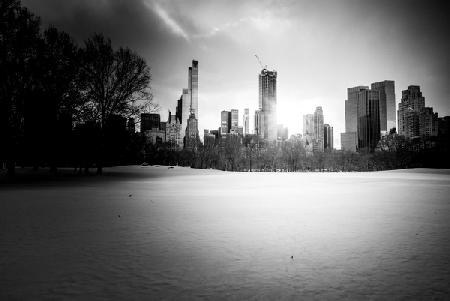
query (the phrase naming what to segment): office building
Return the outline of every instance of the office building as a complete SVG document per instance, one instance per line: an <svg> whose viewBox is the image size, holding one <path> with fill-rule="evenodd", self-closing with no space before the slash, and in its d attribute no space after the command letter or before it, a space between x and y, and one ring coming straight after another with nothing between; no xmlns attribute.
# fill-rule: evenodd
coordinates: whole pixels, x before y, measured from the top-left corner
<svg viewBox="0 0 450 301"><path fill-rule="evenodd" d="M244 135L248 135L249 133L249 109L247 108L244 109L243 121Z"/></svg>
<svg viewBox="0 0 450 301"><path fill-rule="evenodd" d="M438 113L433 112L433 108L431 107L425 107L420 111L419 116L419 136L423 138L428 137L434 137L438 136Z"/></svg>
<svg viewBox="0 0 450 301"><path fill-rule="evenodd" d="M225 111L225 110L221 112L221 121L220 134L223 135L230 133L231 125L231 112L229 111Z"/></svg>
<svg viewBox="0 0 450 301"><path fill-rule="evenodd" d="M316 150L319 151L323 151L324 149L324 139L323 134L324 120L323 111L321 106L317 106L315 111L314 114L314 140L315 144L317 144Z"/></svg>
<svg viewBox="0 0 450 301"><path fill-rule="evenodd" d="M357 93L357 127L358 149L360 151L374 151L381 137L380 132L379 102L379 92L371 90L363 90Z"/></svg>
<svg viewBox="0 0 450 301"><path fill-rule="evenodd" d="M168 115L168 120L166 123L165 129L166 133L166 142L168 143L169 147L171 150L175 150L183 147L183 139L181 135L181 127L180 120L176 117L176 113L174 116L169 110Z"/></svg>
<svg viewBox="0 0 450 301"><path fill-rule="evenodd" d="M160 116L159 114L151 113L141 113L141 132L148 131L146 130L159 129L160 127Z"/></svg>
<svg viewBox="0 0 450 301"><path fill-rule="evenodd" d="M194 60L192 60L192 65L189 69L188 78L188 86L190 101L190 108L196 119L198 119L199 115L198 114L198 61ZM188 116L190 115L190 111L189 110Z"/></svg>
<svg viewBox="0 0 450 301"><path fill-rule="evenodd" d="M237 132L238 125L238 121L239 117L238 110L236 109L232 109L230 113L231 113L231 121L230 132Z"/></svg>
<svg viewBox="0 0 450 301"><path fill-rule="evenodd" d="M303 139L305 148L307 152L311 153L313 150L314 130L314 115L312 114L305 114L307 115L303 115Z"/></svg>
<svg viewBox="0 0 450 301"><path fill-rule="evenodd" d="M324 124L324 132L323 136L324 142L324 150L333 150L333 127L332 127L328 124Z"/></svg>
<svg viewBox="0 0 450 301"><path fill-rule="evenodd" d="M277 140L277 120L276 103L277 105L276 87L277 71L270 71L264 68L259 75L259 109L264 117L260 119L262 131L258 131L263 134L263 138L269 141Z"/></svg>
<svg viewBox="0 0 450 301"><path fill-rule="evenodd" d="M341 133L341 149L351 151L356 151L358 142L357 141L357 117L358 93L363 90L367 90L370 88L367 86L355 86L357 87L347 88L347 100L345 100L345 133Z"/></svg>
<svg viewBox="0 0 450 301"><path fill-rule="evenodd" d="M153 144L162 143L166 142L166 123L160 121L160 115L152 113L142 113L141 116L141 131L140 129L141 134L144 138L146 144Z"/></svg>
<svg viewBox="0 0 450 301"><path fill-rule="evenodd" d="M184 147L189 150L196 150L198 146L200 141L199 138L198 125L198 121L195 117L194 113L192 112L189 117L187 124L185 135L184 143Z"/></svg>
<svg viewBox="0 0 450 301"><path fill-rule="evenodd" d="M396 128L396 114L395 91L395 85L394 81L388 80L384 80L386 81L371 83L371 90L378 91L379 93L379 103L380 125L380 131L383 133L389 132L391 129Z"/></svg>
<svg viewBox="0 0 450 301"><path fill-rule="evenodd" d="M398 130L399 134L408 138L427 137L438 136L438 114L433 112L433 107L425 107L425 98L419 88L421 87L410 85L407 90L402 91L402 98L399 105L398 116L399 129Z"/></svg>

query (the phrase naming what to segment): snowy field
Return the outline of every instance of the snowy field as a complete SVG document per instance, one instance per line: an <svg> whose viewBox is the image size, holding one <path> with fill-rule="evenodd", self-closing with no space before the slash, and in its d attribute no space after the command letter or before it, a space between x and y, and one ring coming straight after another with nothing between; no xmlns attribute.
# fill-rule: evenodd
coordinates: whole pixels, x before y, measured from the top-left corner
<svg viewBox="0 0 450 301"><path fill-rule="evenodd" d="M118 167L106 169L104 177L90 177L32 183L0 185L0 300L71 299L192 299L317 299L321 300L336 299L450 299L450 170L406 170L365 173L232 173L176 167Z"/></svg>

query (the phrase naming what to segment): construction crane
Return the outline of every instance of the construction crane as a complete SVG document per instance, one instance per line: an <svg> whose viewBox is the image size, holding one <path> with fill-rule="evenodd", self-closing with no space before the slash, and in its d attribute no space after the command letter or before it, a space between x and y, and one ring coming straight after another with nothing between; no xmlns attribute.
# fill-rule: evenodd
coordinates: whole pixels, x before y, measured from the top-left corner
<svg viewBox="0 0 450 301"><path fill-rule="evenodd" d="M260 59L256 53L255 56L258 62L262 69L267 69L267 65L263 65Z"/></svg>

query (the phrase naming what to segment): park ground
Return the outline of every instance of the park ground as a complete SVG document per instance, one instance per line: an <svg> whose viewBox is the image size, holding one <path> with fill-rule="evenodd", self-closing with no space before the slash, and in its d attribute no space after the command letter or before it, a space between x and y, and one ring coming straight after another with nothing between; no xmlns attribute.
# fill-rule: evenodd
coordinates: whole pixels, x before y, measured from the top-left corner
<svg viewBox="0 0 450 301"><path fill-rule="evenodd" d="M450 297L450 170L423 169L352 173L266 173L230 172L161 166L107 167L103 176L73 176L71 171L63 170L59 176L43 176L26 170L18 172L17 182L0 182L0 299L141 299L158 298L181 299L312 299L445 299Z"/></svg>

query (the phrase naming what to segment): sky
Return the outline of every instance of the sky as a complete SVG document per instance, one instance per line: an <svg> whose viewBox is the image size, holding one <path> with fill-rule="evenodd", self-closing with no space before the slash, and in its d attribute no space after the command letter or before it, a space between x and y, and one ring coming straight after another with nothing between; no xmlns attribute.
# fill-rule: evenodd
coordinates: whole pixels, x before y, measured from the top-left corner
<svg viewBox="0 0 450 301"><path fill-rule="evenodd" d="M220 125L220 111L238 109L241 125L244 108L250 108L250 128L253 128L253 116L258 104L258 74L262 68L255 57L256 53L267 68L277 71L277 108L278 122L289 128L289 135L302 132L302 115L313 113L317 106L323 106L324 121L334 127L334 143L336 148L340 148L340 133L345 131L344 103L347 95L347 88L385 80L395 80L396 102L400 102L402 90L406 90L408 85L420 85L427 106L431 106L442 116L450 115L450 5L448 1L384 0L373 1L357 0L274 1L264 0L245 1L239 0L218 1L158 0L22 0L23 4L40 17L44 26L52 25L71 34L80 44L94 33L102 33L111 38L114 47L129 47L144 57L151 68L152 78L151 85L154 99L160 106L161 119L166 121L168 109L175 113L176 101L188 84L188 69L193 59L199 60L199 133L203 137L203 129L217 129Z"/></svg>

